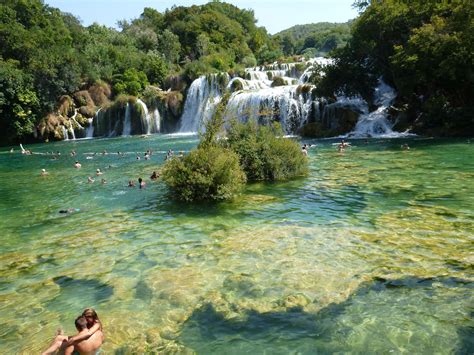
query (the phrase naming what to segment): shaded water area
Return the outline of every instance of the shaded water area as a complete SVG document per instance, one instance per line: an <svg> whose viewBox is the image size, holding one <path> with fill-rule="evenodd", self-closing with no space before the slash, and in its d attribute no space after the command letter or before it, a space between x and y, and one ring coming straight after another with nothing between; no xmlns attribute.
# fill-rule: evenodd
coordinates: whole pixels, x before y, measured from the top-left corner
<svg viewBox="0 0 474 355"><path fill-rule="evenodd" d="M49 155L26 155L0 150L0 353L38 353L47 346L59 325L69 334L75 334L73 320L86 306L96 308L104 324L106 339L102 349L109 354L152 352L196 352L200 354L268 354L353 352L358 353L473 353L474 249L474 142L425 139L352 141L352 147L339 154L331 140L306 141L318 145L309 149L310 176L286 183L251 184L236 201L222 204L190 206L169 201L163 183L149 181L149 176L163 164L167 149L188 151L198 143L195 136L154 135L147 138L136 137L62 142L30 146L33 152L61 151L57 161ZM128 180L143 176L148 184L145 190L126 187ZM143 160L143 151L154 150L150 160ZM408 141L410 151L402 151L400 145ZM49 176L38 176L42 167L48 170ZM58 210L74 208L74 213L62 214ZM76 159L82 163L82 169L72 168ZM78 152L76 158L67 155L73 148ZM110 154L87 155L106 149ZM97 179L93 184L86 183L89 175ZM101 177L94 177L98 168L105 172ZM98 182L104 176L108 184Z"/></svg>

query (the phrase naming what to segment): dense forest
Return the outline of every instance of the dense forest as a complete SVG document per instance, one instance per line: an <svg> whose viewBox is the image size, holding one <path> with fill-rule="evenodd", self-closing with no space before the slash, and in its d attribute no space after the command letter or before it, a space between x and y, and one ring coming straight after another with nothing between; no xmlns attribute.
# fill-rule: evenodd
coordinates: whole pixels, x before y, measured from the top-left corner
<svg viewBox="0 0 474 355"><path fill-rule="evenodd" d="M215 72L227 72L232 75L242 75L244 68L276 61L290 61L293 55L311 56L329 53L334 59L334 64L325 69L326 74L316 71L310 80L317 85L317 95L329 97L339 94L360 95L369 101L379 78L396 88L399 95L393 109L398 119L398 129L412 128L415 132L439 135L465 135L473 133L474 55L473 2L462 0L443 1L401 0L354 1L361 13L357 19L345 24L326 23L296 26L271 37L264 27L258 27L253 11L240 9L228 3L213 1L201 6L174 7L162 13L147 7L138 19L119 22L120 30L94 24L85 28L75 16L49 6L40 0L3 0L0 4L0 144L31 140L39 132L42 138L61 139L61 135L54 131L64 116L70 115L72 107L80 108L77 120L83 123L95 113L97 108L113 101L126 101L126 97L160 93L171 90L165 99L177 106L182 105L187 88L194 79L203 74ZM172 107L176 121L181 111Z"/></svg>
<svg viewBox="0 0 474 355"><path fill-rule="evenodd" d="M139 95L149 83L166 89L176 76L189 82L203 73L240 70L247 66L254 66L258 63L271 62L281 56L279 43L269 35L264 27L257 27L253 11L240 9L230 4L214 1L202 6L174 7L162 13L150 8L145 8L141 16L129 23L124 21L120 23L121 31L96 24L85 27L72 15L51 7L39 0L4 0L0 5L0 142L6 144L21 140L31 139L38 127L48 125L44 121L49 112L64 109L69 99L63 97L77 92L82 93L73 97L85 108L80 113L87 117L92 114L92 106L101 104L110 96L114 97L121 94Z"/></svg>
<svg viewBox="0 0 474 355"><path fill-rule="evenodd" d="M377 81L381 77L398 91L398 100L394 108L398 111L398 124L395 128L400 130L410 128L418 133L434 135L465 136L474 134L474 2L463 0L441 1L411 0L387 0L367 1L359 0L353 4L359 8L361 14L352 24L352 36L347 45L332 52L336 64L326 69L326 76L314 75L314 83L318 85L319 95L332 95L336 93L350 95L359 94L369 100Z"/></svg>
<svg viewBox="0 0 474 355"><path fill-rule="evenodd" d="M351 22L345 23L325 23L306 24L304 25L297 25L276 34L274 37L278 38L283 52L286 56L297 55L303 55L307 57L325 56L334 49L344 47L351 37L350 28Z"/></svg>

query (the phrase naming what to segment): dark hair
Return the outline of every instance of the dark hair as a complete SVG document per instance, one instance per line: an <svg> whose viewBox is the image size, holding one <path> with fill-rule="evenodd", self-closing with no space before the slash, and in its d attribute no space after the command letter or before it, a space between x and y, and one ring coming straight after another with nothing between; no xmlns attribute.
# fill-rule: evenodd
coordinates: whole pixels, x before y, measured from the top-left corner
<svg viewBox="0 0 474 355"><path fill-rule="evenodd" d="M75 321L75 325L77 329L78 330L82 330L86 328L87 328L87 321L85 317L81 315L82 316L77 317Z"/></svg>
<svg viewBox="0 0 474 355"><path fill-rule="evenodd" d="M143 182L142 181L142 178L140 178L142 177L138 178L139 183Z"/></svg>

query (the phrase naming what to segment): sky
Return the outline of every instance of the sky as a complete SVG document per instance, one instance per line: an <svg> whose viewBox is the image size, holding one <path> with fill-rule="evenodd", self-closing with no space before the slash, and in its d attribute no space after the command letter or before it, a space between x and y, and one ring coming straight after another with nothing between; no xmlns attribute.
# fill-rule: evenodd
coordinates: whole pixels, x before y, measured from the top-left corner
<svg viewBox="0 0 474 355"><path fill-rule="evenodd" d="M263 26L272 34L298 24L304 24L322 22L344 22L357 16L357 12L350 6L355 0L242 0L232 1L227 1L242 9L253 9L259 26ZM138 18L145 7L150 7L162 12L174 5L181 6L188 6L205 4L209 0L78 0L45 0L44 2L53 7L59 8L62 12L68 12L79 18L85 27L95 22L110 27L116 27L117 21L124 19L128 20Z"/></svg>

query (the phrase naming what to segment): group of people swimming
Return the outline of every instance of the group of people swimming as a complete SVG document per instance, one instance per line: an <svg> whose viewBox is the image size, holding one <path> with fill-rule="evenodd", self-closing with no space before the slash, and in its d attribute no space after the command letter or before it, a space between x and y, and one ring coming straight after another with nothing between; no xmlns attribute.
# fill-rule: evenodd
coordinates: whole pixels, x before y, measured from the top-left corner
<svg viewBox="0 0 474 355"><path fill-rule="evenodd" d="M58 329L57 333L47 350L42 352L42 355L48 355L60 353L67 355L73 354L88 355L96 354L105 339L101 322L95 310L91 308L86 308L75 320L75 326L77 330L77 334L70 336L65 335L61 329Z"/></svg>

